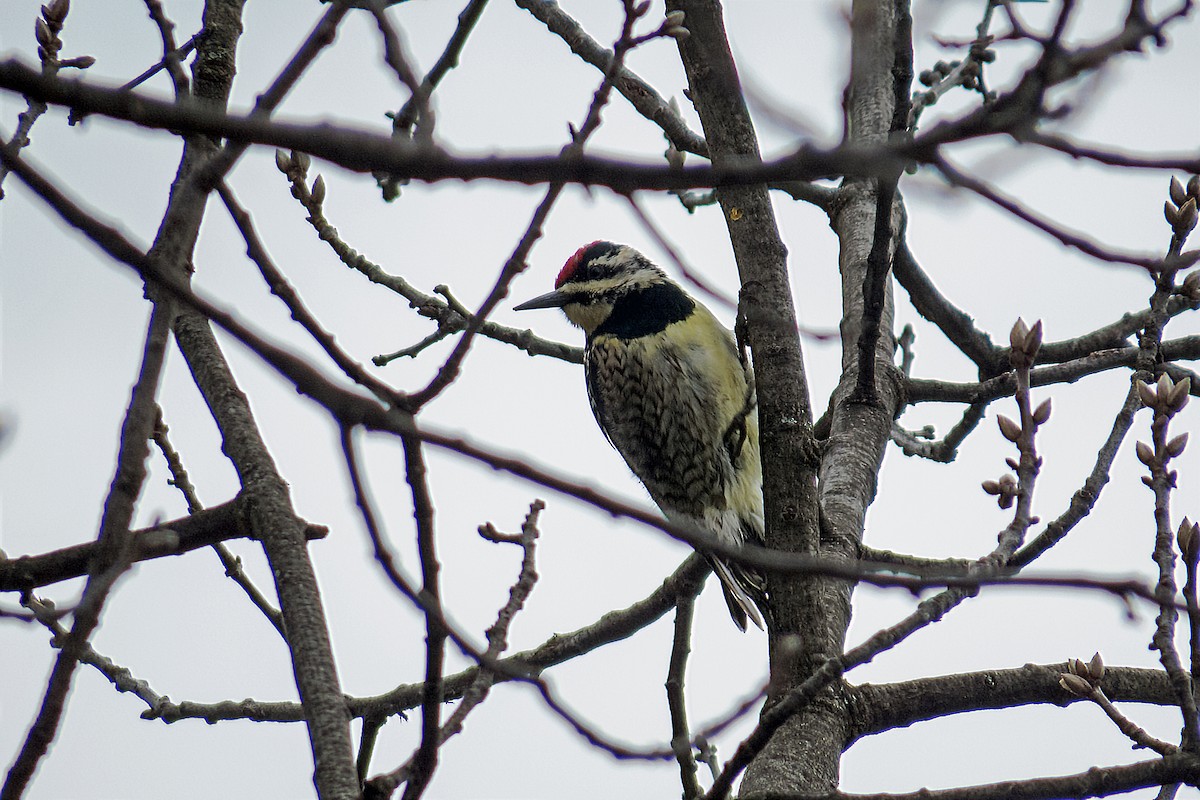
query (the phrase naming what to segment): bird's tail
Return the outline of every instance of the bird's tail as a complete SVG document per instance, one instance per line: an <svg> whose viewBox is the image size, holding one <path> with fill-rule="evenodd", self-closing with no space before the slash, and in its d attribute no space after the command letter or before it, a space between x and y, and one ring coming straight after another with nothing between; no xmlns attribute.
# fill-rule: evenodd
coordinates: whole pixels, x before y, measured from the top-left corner
<svg viewBox="0 0 1200 800"><path fill-rule="evenodd" d="M747 621L753 621L758 628L765 630L764 618L767 608L765 582L762 576L739 564L730 563L714 557L709 559L715 573L720 581L724 597L733 620L740 630L746 631Z"/></svg>

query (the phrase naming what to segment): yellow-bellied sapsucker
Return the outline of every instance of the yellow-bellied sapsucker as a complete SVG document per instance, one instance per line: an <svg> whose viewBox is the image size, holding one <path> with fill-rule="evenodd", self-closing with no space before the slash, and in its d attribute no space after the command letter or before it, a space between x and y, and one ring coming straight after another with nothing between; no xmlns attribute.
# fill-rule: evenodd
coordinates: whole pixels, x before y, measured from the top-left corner
<svg viewBox="0 0 1200 800"><path fill-rule="evenodd" d="M695 525L731 544L762 543L764 527L757 417L752 375L731 334L711 313L640 253L627 246L601 241L584 246L568 259L557 278L555 290L516 306L517 310L559 307L586 335L585 362L586 382L592 410L602 430L669 519ZM710 556L734 622L744 631L748 618L761 628L767 603L763 575L741 565Z"/></svg>

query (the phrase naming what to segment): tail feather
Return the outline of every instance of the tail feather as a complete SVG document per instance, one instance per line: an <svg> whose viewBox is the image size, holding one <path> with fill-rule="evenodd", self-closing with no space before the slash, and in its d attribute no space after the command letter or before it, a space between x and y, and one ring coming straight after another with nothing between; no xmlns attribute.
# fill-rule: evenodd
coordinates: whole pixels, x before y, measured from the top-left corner
<svg viewBox="0 0 1200 800"><path fill-rule="evenodd" d="M732 564L716 558L710 558L713 569L721 584L723 594L733 620L737 627L744 632L747 626L747 620L752 621L760 629L765 630L763 614L767 608L765 590L762 577L737 564Z"/></svg>

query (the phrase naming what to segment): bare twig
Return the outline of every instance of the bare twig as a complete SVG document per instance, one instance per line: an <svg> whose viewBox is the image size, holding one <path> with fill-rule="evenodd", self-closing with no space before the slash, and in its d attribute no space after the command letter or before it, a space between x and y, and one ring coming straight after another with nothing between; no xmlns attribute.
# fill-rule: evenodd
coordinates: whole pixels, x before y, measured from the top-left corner
<svg viewBox="0 0 1200 800"><path fill-rule="evenodd" d="M167 16L160 0L144 0L146 6L150 16L158 28L162 40L163 56L161 63L171 77L177 101L189 96L189 80L183 68L181 58L182 54L176 44L174 34L175 25Z"/></svg>
<svg viewBox="0 0 1200 800"><path fill-rule="evenodd" d="M534 501L518 535L508 536L498 533L489 525L481 526L479 534L490 541L516 543L522 548L523 558L517 582L511 587L508 600L499 613L496 623L487 631L488 647L484 654L484 661L495 661L507 647L508 630L516 615L523 607L537 580L534 557L536 540L538 535L537 518L544 505L541 501ZM465 719L488 695L498 674L480 663L481 668L462 696L461 701L439 731L439 745L443 744L451 737L461 732ZM415 756L395 770L371 779L365 789L365 796L368 800L390 796L397 786L412 778Z"/></svg>
<svg viewBox="0 0 1200 800"><path fill-rule="evenodd" d="M565 186L563 182L553 182L548 187L519 243L504 265L496 282L476 313L472 316L450 355L427 386L410 397L408 407L419 408L437 396L457 378L472 342L482 324L505 296L512 281L527 268L526 259L541 233L550 212ZM639 42L633 35L633 27L646 10L644 6L635 7L632 0L626 0L624 21L620 37L614 47L614 56L594 94L583 123L577 130L572 129L570 142L561 149L560 158L565 161L577 160L583 153L586 142L601 124L601 112L608 102L614 82L626 56Z"/></svg>
<svg viewBox="0 0 1200 800"><path fill-rule="evenodd" d="M255 229L250 215L237 201L228 185L223 182L218 187L218 192L246 244L247 255L255 263L272 293L279 297L289 309L292 318L303 327L347 377L369 390L383 401L389 403L404 403L404 395L369 373L362 365L356 362L337 345L335 337L321 326L272 260Z"/></svg>
<svg viewBox="0 0 1200 800"><path fill-rule="evenodd" d="M684 800L693 800L703 795L703 790L697 778L697 767L688 720L684 685L687 661L690 653L691 632L695 603L694 596L681 593L676 608L673 642L666 683L667 697L672 729L671 743L679 768Z"/></svg>
<svg viewBox="0 0 1200 800"><path fill-rule="evenodd" d="M69 3L58 2L43 6L41 17L37 19L35 30L42 76L49 78L56 77L60 69L70 66L85 69L95 62L88 56L63 61L58 58L63 44L59 36L69 11ZM27 96L27 109L19 115L16 131L3 147L15 153L30 144L29 135L35 123L48 109L46 102ZM0 187L9 171L6 165L0 163ZM0 200L5 196L0 188Z"/></svg>
<svg viewBox="0 0 1200 800"><path fill-rule="evenodd" d="M943 157L938 157L932 163L951 184L967 189L1064 244L1100 261L1117 264L1127 264L1139 267L1151 273L1156 273L1167 268L1176 269L1188 266L1200 259L1200 253L1193 251L1169 256L1165 259L1143 254L1123 252L1098 244L1087 237L1067 229L1034 213L1021 204L980 180L972 177L954 167Z"/></svg>
<svg viewBox="0 0 1200 800"><path fill-rule="evenodd" d="M70 631L64 639L47 684L41 707L10 769L0 794L2 800L19 800L56 735L76 667L87 646L89 637L98 625L104 604L116 581L128 568L134 553L134 539L128 528L146 476L147 443L153 430L155 399L170 333L172 312L168 303L155 305L148 327L141 368L122 426L116 470L105 504L96 545L95 557L89 566L88 579Z"/></svg>
<svg viewBox="0 0 1200 800"><path fill-rule="evenodd" d="M586 31L556 3L547 3L536 0L516 0L518 6L526 10L566 43L575 54L605 74L612 72L615 76L615 87L642 116L661 127L671 143L679 150L707 157L708 148L702 137L689 129L682 117L655 89L622 64L613 71L614 52L606 49L588 35Z"/></svg>
<svg viewBox="0 0 1200 800"><path fill-rule="evenodd" d="M421 708L422 726L421 742L412 760L411 774L403 795L403 800L416 800L423 794L437 766L441 723L441 706L444 700L443 677L447 633L440 613L426 612L426 664L424 696ZM439 574L441 569L435 546L434 508L427 481L427 470L422 443L413 437L403 437L406 468L406 479L411 489L417 532L417 544L422 576L421 595L440 611L441 601Z"/></svg>
<svg viewBox="0 0 1200 800"><path fill-rule="evenodd" d="M92 667L113 684L117 691L130 693L142 700L149 708L157 708L166 698L154 691L146 680L135 677L128 668L118 665L110 659L98 653L89 643L85 643L79 654L79 661ZM32 612L36 620L47 628L53 635L51 646L61 648L70 633L59 623L59 613L50 602L29 594L24 603Z"/></svg>
<svg viewBox="0 0 1200 800"><path fill-rule="evenodd" d="M286 637L281 614L244 572L240 558L236 556L221 542L213 542L212 546L225 570L225 574L239 586L255 606L267 619L281 636ZM168 437L169 430L163 418L161 407L158 407L153 438L166 460L172 478L169 482L177 487L186 499L192 519L202 511L203 507L184 467L180 457L171 444ZM318 532L323 536L326 529L318 526L309 526L308 536L313 539ZM242 514L237 518L244 523L245 536L252 536L249 520Z"/></svg>
<svg viewBox="0 0 1200 800"><path fill-rule="evenodd" d="M419 314L437 322L439 329L416 345L386 356L378 356L372 361L381 366L412 351L418 352L444 337L465 330L470 313L463 315L452 308L447 301L416 289L402 277L386 273L381 267L348 245L325 217L323 211L323 189L316 194L307 186L307 163L302 156L277 153L277 164L289 179L292 194L309 213L308 220L322 241L327 243L344 265L360 273L370 280L404 297ZM577 364L582 363L582 349L537 337L528 329L520 330L485 320L479 329L480 335L517 347L530 355L544 355ZM323 180L318 176L319 185L324 186Z"/></svg>
<svg viewBox="0 0 1200 800"><path fill-rule="evenodd" d="M941 440L932 441L920 439L895 425L893 427L892 439L907 456L918 456L943 463L949 463L956 458L959 446L985 416L988 401L980 401L968 405L960 419Z"/></svg>

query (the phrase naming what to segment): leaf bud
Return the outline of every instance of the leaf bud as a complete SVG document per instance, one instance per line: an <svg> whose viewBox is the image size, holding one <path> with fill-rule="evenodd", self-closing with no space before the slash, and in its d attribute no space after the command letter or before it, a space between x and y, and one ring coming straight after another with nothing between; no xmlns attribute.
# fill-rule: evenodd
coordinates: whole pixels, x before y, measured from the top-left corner
<svg viewBox="0 0 1200 800"><path fill-rule="evenodd" d="M1174 382L1168 373L1164 371L1160 374L1156 384L1156 395L1161 402L1165 402L1174 388Z"/></svg>
<svg viewBox="0 0 1200 800"><path fill-rule="evenodd" d="M313 182L310 194L313 203L317 205L321 205L325 199L326 193L326 185L323 176L319 174Z"/></svg>
<svg viewBox="0 0 1200 800"><path fill-rule="evenodd" d="M291 169L291 160L285 152L281 149L276 149L275 154L275 163L278 170L285 174Z"/></svg>
<svg viewBox="0 0 1200 800"><path fill-rule="evenodd" d="M1183 409L1188 403L1190 395L1191 385L1189 376L1176 383L1166 400L1168 409L1172 414L1177 413Z"/></svg>
<svg viewBox="0 0 1200 800"><path fill-rule="evenodd" d="M1067 673L1061 673L1059 682L1063 689L1075 695L1082 697L1087 697L1091 695L1094 690L1088 680L1075 674Z"/></svg>
<svg viewBox="0 0 1200 800"><path fill-rule="evenodd" d="M1178 225L1179 219L1179 209L1168 200L1164 202L1164 216L1167 222L1173 229Z"/></svg>
<svg viewBox="0 0 1200 800"><path fill-rule="evenodd" d="M1004 415L999 415L997 418L999 428L1003 436L1011 442L1016 442L1020 438L1022 431L1021 426L1016 422L1010 418Z"/></svg>
<svg viewBox="0 0 1200 800"><path fill-rule="evenodd" d="M1010 331L1010 345L1013 351L1023 350L1024 342L1029 333L1029 329L1023 319L1019 317Z"/></svg>
<svg viewBox="0 0 1200 800"><path fill-rule="evenodd" d="M51 49L51 43L53 39L53 35L45 21L39 17L35 19L35 37L39 45L48 50Z"/></svg>
<svg viewBox="0 0 1200 800"><path fill-rule="evenodd" d="M1166 454L1168 458L1175 458L1182 454L1187 444L1189 434L1184 432L1169 440L1165 446Z"/></svg>
<svg viewBox="0 0 1200 800"><path fill-rule="evenodd" d="M1105 672L1105 666L1100 654L1096 652L1088 663L1088 670L1089 676L1094 683L1098 683L1103 679Z"/></svg>
<svg viewBox="0 0 1200 800"><path fill-rule="evenodd" d="M69 12L70 4L69 0L53 0L48 7L44 6L42 8L43 13L49 22L61 24L65 19Z"/></svg>
<svg viewBox="0 0 1200 800"><path fill-rule="evenodd" d="M1194 198L1200 198L1200 175L1193 175L1189 180L1187 186L1187 191L1190 196Z"/></svg>
<svg viewBox="0 0 1200 800"><path fill-rule="evenodd" d="M1035 360L1043 339L1043 323L1039 318L1030 329L1024 340L1023 350L1028 357L1031 364Z"/></svg>
<svg viewBox="0 0 1200 800"><path fill-rule="evenodd" d="M1188 274L1185 278L1180 287L1181 293L1189 297L1194 300L1200 299L1200 270L1196 270Z"/></svg>
<svg viewBox="0 0 1200 800"><path fill-rule="evenodd" d="M669 28L679 27L683 25L686 16L684 11L680 10L674 10L665 15L664 27Z"/></svg>
<svg viewBox="0 0 1200 800"><path fill-rule="evenodd" d="M1190 198L1179 208L1179 219L1175 231L1180 237L1184 237L1194 229L1197 223L1197 206L1195 198Z"/></svg>
<svg viewBox="0 0 1200 800"><path fill-rule="evenodd" d="M1142 381L1138 381L1136 385L1139 398L1144 406L1148 408L1156 408L1158 404L1158 396L1156 391L1149 382Z"/></svg>
<svg viewBox="0 0 1200 800"><path fill-rule="evenodd" d="M1185 188L1176 177L1172 176L1170 180L1169 189L1169 196L1172 202L1177 206L1182 206L1186 201L1188 196Z"/></svg>
<svg viewBox="0 0 1200 800"><path fill-rule="evenodd" d="M1153 466L1155 459L1153 448L1143 441L1138 441L1135 446L1136 456L1140 462L1147 466Z"/></svg>
<svg viewBox="0 0 1200 800"><path fill-rule="evenodd" d="M989 479L990 480L984 480L981 485L982 489L989 495L998 495L1002 492L1000 486L997 481Z"/></svg>
<svg viewBox="0 0 1200 800"><path fill-rule="evenodd" d="M311 164L311 157L306 153L294 150L291 150L291 157L292 161L302 174L306 174Z"/></svg>
<svg viewBox="0 0 1200 800"><path fill-rule="evenodd" d="M1198 526L1185 516L1178 527L1177 534L1177 541L1180 551L1186 562L1194 566L1196 562Z"/></svg>
<svg viewBox="0 0 1200 800"><path fill-rule="evenodd" d="M1032 417L1035 423L1039 425L1043 424L1049 419L1051 412L1051 398L1046 398L1043 402L1038 405L1032 413Z"/></svg>

